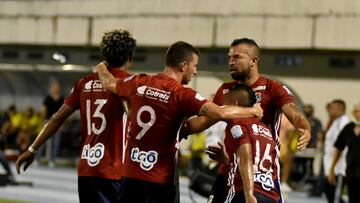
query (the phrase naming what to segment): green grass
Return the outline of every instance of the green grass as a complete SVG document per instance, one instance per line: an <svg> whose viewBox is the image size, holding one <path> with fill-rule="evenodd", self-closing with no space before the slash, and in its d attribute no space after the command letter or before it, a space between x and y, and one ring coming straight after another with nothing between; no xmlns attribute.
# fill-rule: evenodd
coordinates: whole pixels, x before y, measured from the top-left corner
<svg viewBox="0 0 360 203"><path fill-rule="evenodd" d="M0 203L26 203L28 202L14 200L4 199L0 199Z"/></svg>

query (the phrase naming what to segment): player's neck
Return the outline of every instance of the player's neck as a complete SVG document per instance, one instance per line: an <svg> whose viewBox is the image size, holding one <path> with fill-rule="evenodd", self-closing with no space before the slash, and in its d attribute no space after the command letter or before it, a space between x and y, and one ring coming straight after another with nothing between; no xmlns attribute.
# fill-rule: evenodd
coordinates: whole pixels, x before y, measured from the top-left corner
<svg viewBox="0 0 360 203"><path fill-rule="evenodd" d="M174 79L179 82L181 82L182 76L180 72L179 72L174 68L169 67L165 67L164 72L163 70L163 74L167 75L169 77Z"/></svg>
<svg viewBox="0 0 360 203"><path fill-rule="evenodd" d="M260 77L260 74L258 72L254 72L256 73L251 74L251 76L245 80L245 84L249 86L253 85Z"/></svg>

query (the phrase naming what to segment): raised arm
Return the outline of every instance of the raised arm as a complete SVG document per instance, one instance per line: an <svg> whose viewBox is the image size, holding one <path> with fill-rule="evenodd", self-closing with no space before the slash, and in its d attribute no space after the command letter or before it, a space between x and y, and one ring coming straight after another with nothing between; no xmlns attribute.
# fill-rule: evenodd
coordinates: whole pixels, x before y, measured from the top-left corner
<svg viewBox="0 0 360 203"><path fill-rule="evenodd" d="M238 167L241 175L241 178L243 182L243 186L245 198L247 203L254 202L256 202L256 199L253 194L254 190L254 178L253 163L252 158L253 160L252 153L251 143L247 143L239 146L236 153L239 161L238 162L240 167Z"/></svg>
<svg viewBox="0 0 360 203"><path fill-rule="evenodd" d="M288 103L284 105L283 104L282 110L285 115L288 119L293 125L298 132L300 136L299 141L297 145L297 149L300 150L304 150L307 146L311 138L310 130L310 125L306 118L305 118L294 103Z"/></svg>
<svg viewBox="0 0 360 203"><path fill-rule="evenodd" d="M103 87L104 88L109 91L113 93L116 93L116 84L119 79L114 77L109 71L105 63L101 62L103 63L99 63L94 69L93 72L99 73L98 74L98 76L100 80Z"/></svg>
<svg viewBox="0 0 360 203"><path fill-rule="evenodd" d="M196 116L192 117L188 120L184 126L184 129L182 129L181 134L188 134L186 135L197 133L202 131L208 128L217 122L221 120L228 120L242 118L246 118L256 116L260 118L263 116L263 111L258 103L251 107L229 106L223 106L219 107L219 106L211 102L206 102L201 108L199 112L200 116Z"/></svg>
<svg viewBox="0 0 360 203"><path fill-rule="evenodd" d="M49 120L43 127L33 143L31 145L28 150L21 154L16 162L16 169L18 174L20 174L20 169L22 164L25 163L24 168L24 172L33 161L35 156L36 151L40 148L41 144L42 145L51 137L54 135L54 134L60 127L69 116L74 112L73 108L66 104L64 104L56 113L51 116Z"/></svg>

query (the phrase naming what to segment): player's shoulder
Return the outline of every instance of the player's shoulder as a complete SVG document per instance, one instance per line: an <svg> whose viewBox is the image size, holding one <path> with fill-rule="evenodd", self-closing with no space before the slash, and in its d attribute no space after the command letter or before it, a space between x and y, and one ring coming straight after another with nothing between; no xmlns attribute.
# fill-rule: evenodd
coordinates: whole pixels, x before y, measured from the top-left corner
<svg viewBox="0 0 360 203"><path fill-rule="evenodd" d="M259 81L258 83L266 85L271 87L276 86L282 85L283 84L279 81L275 79L264 76L260 76Z"/></svg>
<svg viewBox="0 0 360 203"><path fill-rule="evenodd" d="M143 80L151 76L148 76L150 75L144 74L140 73L142 74L130 74L125 77L121 78L122 82L125 83L136 81Z"/></svg>
<svg viewBox="0 0 360 203"><path fill-rule="evenodd" d="M259 119L256 117L252 117L248 118L244 118L233 120L233 125L240 125L247 128L251 126L253 124L255 124L260 123Z"/></svg>
<svg viewBox="0 0 360 203"><path fill-rule="evenodd" d="M220 87L220 88L225 89L229 89L236 84L240 82L239 81L233 80L234 81L224 82Z"/></svg>
<svg viewBox="0 0 360 203"><path fill-rule="evenodd" d="M95 80L98 78L96 73L91 73L79 79L77 83L79 85L85 85L87 82Z"/></svg>
<svg viewBox="0 0 360 203"><path fill-rule="evenodd" d="M122 70L118 68L114 68L110 70L111 73L114 77L119 78L125 78L130 76L131 74L126 71Z"/></svg>

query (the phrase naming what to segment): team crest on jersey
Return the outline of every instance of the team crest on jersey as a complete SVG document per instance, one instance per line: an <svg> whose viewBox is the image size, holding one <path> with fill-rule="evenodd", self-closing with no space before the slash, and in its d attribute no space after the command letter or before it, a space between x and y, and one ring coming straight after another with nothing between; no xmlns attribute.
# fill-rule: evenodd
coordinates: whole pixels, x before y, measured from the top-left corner
<svg viewBox="0 0 360 203"><path fill-rule="evenodd" d="M230 129L232 135L234 139L240 138L243 134L243 132L240 125L236 125L232 127L231 130Z"/></svg>
<svg viewBox="0 0 360 203"><path fill-rule="evenodd" d="M101 80L92 80L88 81L86 84L85 82L84 88L84 92L97 91L104 91L104 90L100 81Z"/></svg>
<svg viewBox="0 0 360 203"><path fill-rule="evenodd" d="M91 148L89 144L85 145L84 146L82 152L81 159L86 159L89 166L93 167L99 164L104 155L105 146L101 143L94 144L96 145Z"/></svg>
<svg viewBox="0 0 360 203"><path fill-rule="evenodd" d="M261 173L259 172L254 174L254 182L257 182L261 183L263 189L267 191L270 191L273 187L274 189L274 183L272 179L272 174L270 172L266 173Z"/></svg>
<svg viewBox="0 0 360 203"><path fill-rule="evenodd" d="M132 161L140 163L141 170L142 169L146 171L150 171L157 162L158 158L158 154L157 152L152 150L147 152L145 151L140 151L140 149L136 147L137 148L132 148L131 153L131 159Z"/></svg>

